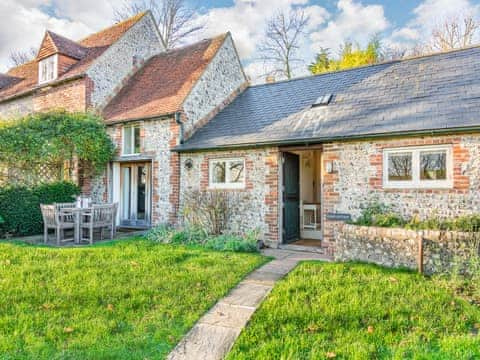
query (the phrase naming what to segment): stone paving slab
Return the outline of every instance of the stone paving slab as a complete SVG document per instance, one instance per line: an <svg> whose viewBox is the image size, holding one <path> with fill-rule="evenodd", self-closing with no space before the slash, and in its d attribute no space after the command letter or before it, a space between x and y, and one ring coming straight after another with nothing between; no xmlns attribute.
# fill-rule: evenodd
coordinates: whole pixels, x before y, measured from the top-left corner
<svg viewBox="0 0 480 360"><path fill-rule="evenodd" d="M269 285L265 285L247 282L241 282L237 287L233 289L231 293L221 300L220 303L254 308L258 306L263 300L273 287L273 284Z"/></svg>
<svg viewBox="0 0 480 360"><path fill-rule="evenodd" d="M199 322L203 324L218 325L226 327L238 328L242 329L246 324L255 310L255 307L247 307L234 305L230 305L225 303L217 303L208 313L203 316Z"/></svg>
<svg viewBox="0 0 480 360"><path fill-rule="evenodd" d="M187 337L185 337L169 355L166 359L171 360L189 359L193 360L215 360L222 359L228 352L241 331L241 328L223 327L219 325L214 325L199 323L192 328Z"/></svg>
<svg viewBox="0 0 480 360"><path fill-rule="evenodd" d="M261 269L261 270L253 272L245 278L245 282L250 282L269 285L273 285L273 284L284 276L283 274L276 272L267 271L263 271L263 269Z"/></svg>
<svg viewBox="0 0 480 360"><path fill-rule="evenodd" d="M253 272L247 277L225 297L218 302L214 307L203 316L168 356L168 360L221 360L229 352L235 341L255 311L272 289L275 283L286 275L302 260L322 260L329 261L329 258L316 253L303 253L291 251L274 249L267 249L263 254L276 258Z"/></svg>
<svg viewBox="0 0 480 360"><path fill-rule="evenodd" d="M292 260L285 259L281 260L275 260L265 265L261 268L263 272L264 271L269 272L276 273L283 276L287 274L297 265L298 261L299 260Z"/></svg>

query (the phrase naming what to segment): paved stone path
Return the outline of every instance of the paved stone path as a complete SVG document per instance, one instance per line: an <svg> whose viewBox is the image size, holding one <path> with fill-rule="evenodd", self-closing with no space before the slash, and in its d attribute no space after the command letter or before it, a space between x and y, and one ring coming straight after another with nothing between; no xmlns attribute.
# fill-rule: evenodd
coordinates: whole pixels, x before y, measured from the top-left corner
<svg viewBox="0 0 480 360"><path fill-rule="evenodd" d="M302 260L332 260L318 253L312 253L272 249L265 249L264 255L276 258L250 274L233 289L227 296L222 299L208 312L203 316L169 355L167 359L172 360L216 360L223 359L233 345L236 339L255 311L272 289L275 283L287 274Z"/></svg>

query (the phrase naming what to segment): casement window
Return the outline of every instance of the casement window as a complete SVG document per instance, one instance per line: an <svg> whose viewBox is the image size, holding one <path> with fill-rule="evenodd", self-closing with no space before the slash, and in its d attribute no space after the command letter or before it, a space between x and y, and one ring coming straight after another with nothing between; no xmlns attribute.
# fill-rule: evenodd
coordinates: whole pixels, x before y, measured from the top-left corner
<svg viewBox="0 0 480 360"><path fill-rule="evenodd" d="M209 187L215 189L240 189L245 187L245 160L240 158L233 159L218 159L210 160L209 165Z"/></svg>
<svg viewBox="0 0 480 360"><path fill-rule="evenodd" d="M390 149L384 149L383 160L383 184L385 188L451 188L453 184L453 177L452 150L450 145L440 145L438 146L432 146L410 147Z"/></svg>
<svg viewBox="0 0 480 360"><path fill-rule="evenodd" d="M136 125L132 125L123 127L123 144L122 151L123 155L132 155L139 154L141 150L140 147L140 126Z"/></svg>
<svg viewBox="0 0 480 360"><path fill-rule="evenodd" d="M49 82L56 79L58 74L58 57L57 55L53 55L44 59L39 62L39 84Z"/></svg>

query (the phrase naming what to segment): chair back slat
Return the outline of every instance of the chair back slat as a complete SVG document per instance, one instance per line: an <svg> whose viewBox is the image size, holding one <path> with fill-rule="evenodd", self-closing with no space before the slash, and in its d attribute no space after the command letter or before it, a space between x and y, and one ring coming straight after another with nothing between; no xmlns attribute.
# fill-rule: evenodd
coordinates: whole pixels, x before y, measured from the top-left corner
<svg viewBox="0 0 480 360"><path fill-rule="evenodd" d="M108 223L108 224L114 221L116 214L117 204L115 203L116 204L100 205L94 205L92 208L92 221L95 223Z"/></svg>
<svg viewBox="0 0 480 360"><path fill-rule="evenodd" d="M55 205L46 205L42 204L40 205L41 209L42 217L45 224L49 226L54 226L58 225L59 222L58 213L56 210Z"/></svg>
<svg viewBox="0 0 480 360"><path fill-rule="evenodd" d="M74 208L76 207L76 203L74 202L72 203L56 203L54 204L57 210L60 210L66 208Z"/></svg>

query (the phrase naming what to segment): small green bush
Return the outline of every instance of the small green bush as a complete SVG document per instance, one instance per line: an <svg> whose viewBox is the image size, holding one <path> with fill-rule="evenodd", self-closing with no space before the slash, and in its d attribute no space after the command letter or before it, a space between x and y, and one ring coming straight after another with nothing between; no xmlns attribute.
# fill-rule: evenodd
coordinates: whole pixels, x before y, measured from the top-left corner
<svg viewBox="0 0 480 360"><path fill-rule="evenodd" d="M43 222L40 208L40 204L51 204L57 202L72 202L75 196L80 194L80 189L74 184L67 182L56 182L58 183L44 184L34 187L14 186L9 186L4 188L0 188L0 215L5 222L0 223L0 231L2 234L9 233L16 236L23 236L43 233Z"/></svg>
<svg viewBox="0 0 480 360"><path fill-rule="evenodd" d="M398 214L391 210L389 206L376 202L372 202L363 209L360 215L352 224L362 226L395 227L399 227L414 230L435 230L448 231L471 232L480 232L480 214L465 215L454 218L443 218L434 214L429 218L422 220L416 215L407 220L403 218Z"/></svg>
<svg viewBox="0 0 480 360"><path fill-rule="evenodd" d="M186 245L194 245L217 251L248 252L254 252L258 251L257 246L257 233L253 232L247 233L244 237L228 234L217 235L213 236L208 234L205 230L197 227L186 227L180 230L176 230L163 224L152 229L146 234L146 238L152 241L169 244Z"/></svg>
<svg viewBox="0 0 480 360"><path fill-rule="evenodd" d="M433 216L429 218L424 220L420 220L416 217L414 217L408 221L405 225L406 228L414 230L435 230L448 231L471 232L480 232L480 215L476 214L471 215L465 215L454 218L448 219L442 218L437 216Z"/></svg>
<svg viewBox="0 0 480 360"><path fill-rule="evenodd" d="M373 202L367 206L363 209L360 216L353 224L363 226L395 227L402 227L405 223L404 219L399 215L390 210L390 208L384 204L376 202Z"/></svg>

